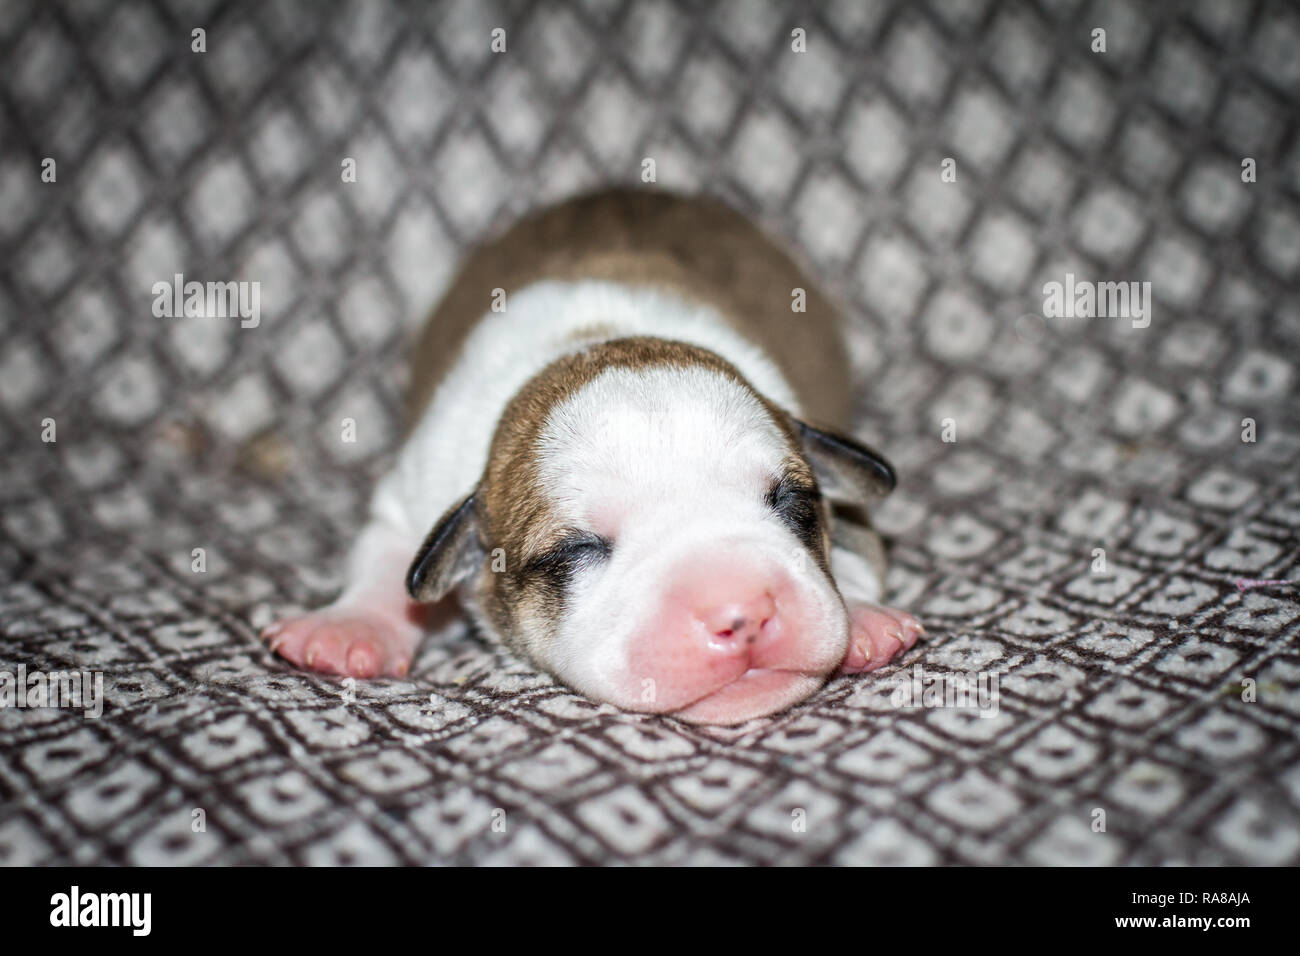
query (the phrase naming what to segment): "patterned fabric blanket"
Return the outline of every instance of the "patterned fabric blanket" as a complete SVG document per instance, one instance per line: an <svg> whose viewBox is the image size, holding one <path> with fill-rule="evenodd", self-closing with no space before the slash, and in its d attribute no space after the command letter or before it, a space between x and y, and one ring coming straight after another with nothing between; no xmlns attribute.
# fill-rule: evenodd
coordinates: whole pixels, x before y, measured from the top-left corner
<svg viewBox="0 0 1300 956"><path fill-rule="evenodd" d="M0 862L37 863L636 863L1293 864L1300 862L1300 480L1296 359L1300 354L1300 8L1267 0L1160 4L1079 1L779 4L596 0L583 3L21 2L0 2L0 710ZM758 219L848 304L863 387L859 433L894 461L901 485L877 513L893 554L887 599L923 618L930 634L895 667L832 683L792 712L731 729L704 729L593 705L485 643L452 614L425 644L408 681L340 682L288 669L255 636L277 613L330 599L373 480L391 458L400 429L404 350L467 248L530 209L605 183L639 184L651 168L658 187L716 194ZM173 282L258 282L246 318L168 314ZM101 707L31 706L72 671L102 681ZM974 675L984 707L936 698Z"/></svg>

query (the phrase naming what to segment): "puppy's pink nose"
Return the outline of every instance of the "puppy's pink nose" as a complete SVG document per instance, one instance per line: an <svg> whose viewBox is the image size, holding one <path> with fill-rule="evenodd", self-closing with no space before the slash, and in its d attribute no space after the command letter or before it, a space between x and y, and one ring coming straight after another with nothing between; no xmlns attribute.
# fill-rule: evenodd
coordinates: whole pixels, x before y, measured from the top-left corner
<svg viewBox="0 0 1300 956"><path fill-rule="evenodd" d="M763 629L776 614L776 605L771 593L765 591L742 599L725 601L706 608L696 615L713 640L726 645L735 645L737 650L753 643L763 634Z"/></svg>

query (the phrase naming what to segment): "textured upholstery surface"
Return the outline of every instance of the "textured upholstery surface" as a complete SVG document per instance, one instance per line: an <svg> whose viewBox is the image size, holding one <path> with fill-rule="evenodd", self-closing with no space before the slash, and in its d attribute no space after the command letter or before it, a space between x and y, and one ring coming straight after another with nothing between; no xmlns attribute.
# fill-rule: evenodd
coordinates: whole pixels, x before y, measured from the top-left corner
<svg viewBox="0 0 1300 956"><path fill-rule="evenodd" d="M1300 313L1300 9L1277 2L1040 2L833 3L798 9L765 3L402 4L2 2L0 18L0 671L100 670L108 703L98 720L68 709L0 709L0 862L47 862L1282 863L1300 863L1300 603L1294 583L1238 590L1237 580L1297 578ZM373 480L390 458L400 425L403 350L467 247L530 209L602 183L636 183L649 156L661 187L719 194L766 225L849 306L864 389L859 432L894 461L901 484L877 515L893 546L888 600L919 614L930 633L897 667L834 682L794 711L733 729L702 729L591 705L449 621L425 644L409 680L342 683L291 670L260 646L256 630L284 610L329 599ZM154 317L152 286L174 276L260 282L262 321ZM1043 318L1045 282L1149 280L1154 299L1147 328L1121 318ZM890 695L918 663L931 675L977 670L1000 680L996 717L953 708L895 708ZM207 29L207 52L190 51L192 28ZM1107 29L1107 52L1091 51L1093 28ZM506 29L506 52L489 50L493 28ZM56 160L57 182L40 181L44 158ZM943 159L956 159L957 182L941 181Z"/></svg>

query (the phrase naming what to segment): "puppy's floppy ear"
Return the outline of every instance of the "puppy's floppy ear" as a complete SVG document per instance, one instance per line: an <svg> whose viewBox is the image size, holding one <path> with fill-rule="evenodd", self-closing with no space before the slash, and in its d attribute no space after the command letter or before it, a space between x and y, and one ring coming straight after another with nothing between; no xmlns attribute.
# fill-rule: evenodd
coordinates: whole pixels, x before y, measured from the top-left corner
<svg viewBox="0 0 1300 956"><path fill-rule="evenodd" d="M852 438L817 428L796 419L795 424L799 434L803 451L812 467L825 495L829 498L857 504L864 504L884 496L895 488L896 478L893 468L879 453Z"/></svg>
<svg viewBox="0 0 1300 956"><path fill-rule="evenodd" d="M436 602L445 596L480 565L486 553L478 537L475 494L472 493L445 513L426 538L409 569L406 582L408 592L415 601L425 603Z"/></svg>

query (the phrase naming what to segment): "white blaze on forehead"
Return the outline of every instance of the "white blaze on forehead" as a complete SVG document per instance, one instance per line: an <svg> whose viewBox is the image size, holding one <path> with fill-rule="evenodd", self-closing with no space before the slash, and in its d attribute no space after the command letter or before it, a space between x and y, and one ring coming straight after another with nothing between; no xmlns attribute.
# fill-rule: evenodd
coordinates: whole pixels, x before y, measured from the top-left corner
<svg viewBox="0 0 1300 956"><path fill-rule="evenodd" d="M668 502L694 504L741 492L746 500L758 502L789 451L785 437L767 410L750 389L726 375L706 368L654 366L642 369L613 368L599 374L569 398L553 407L539 440L539 475L542 487L563 520L580 525L594 524L597 533L609 533L608 525L628 504L653 505Z"/></svg>

